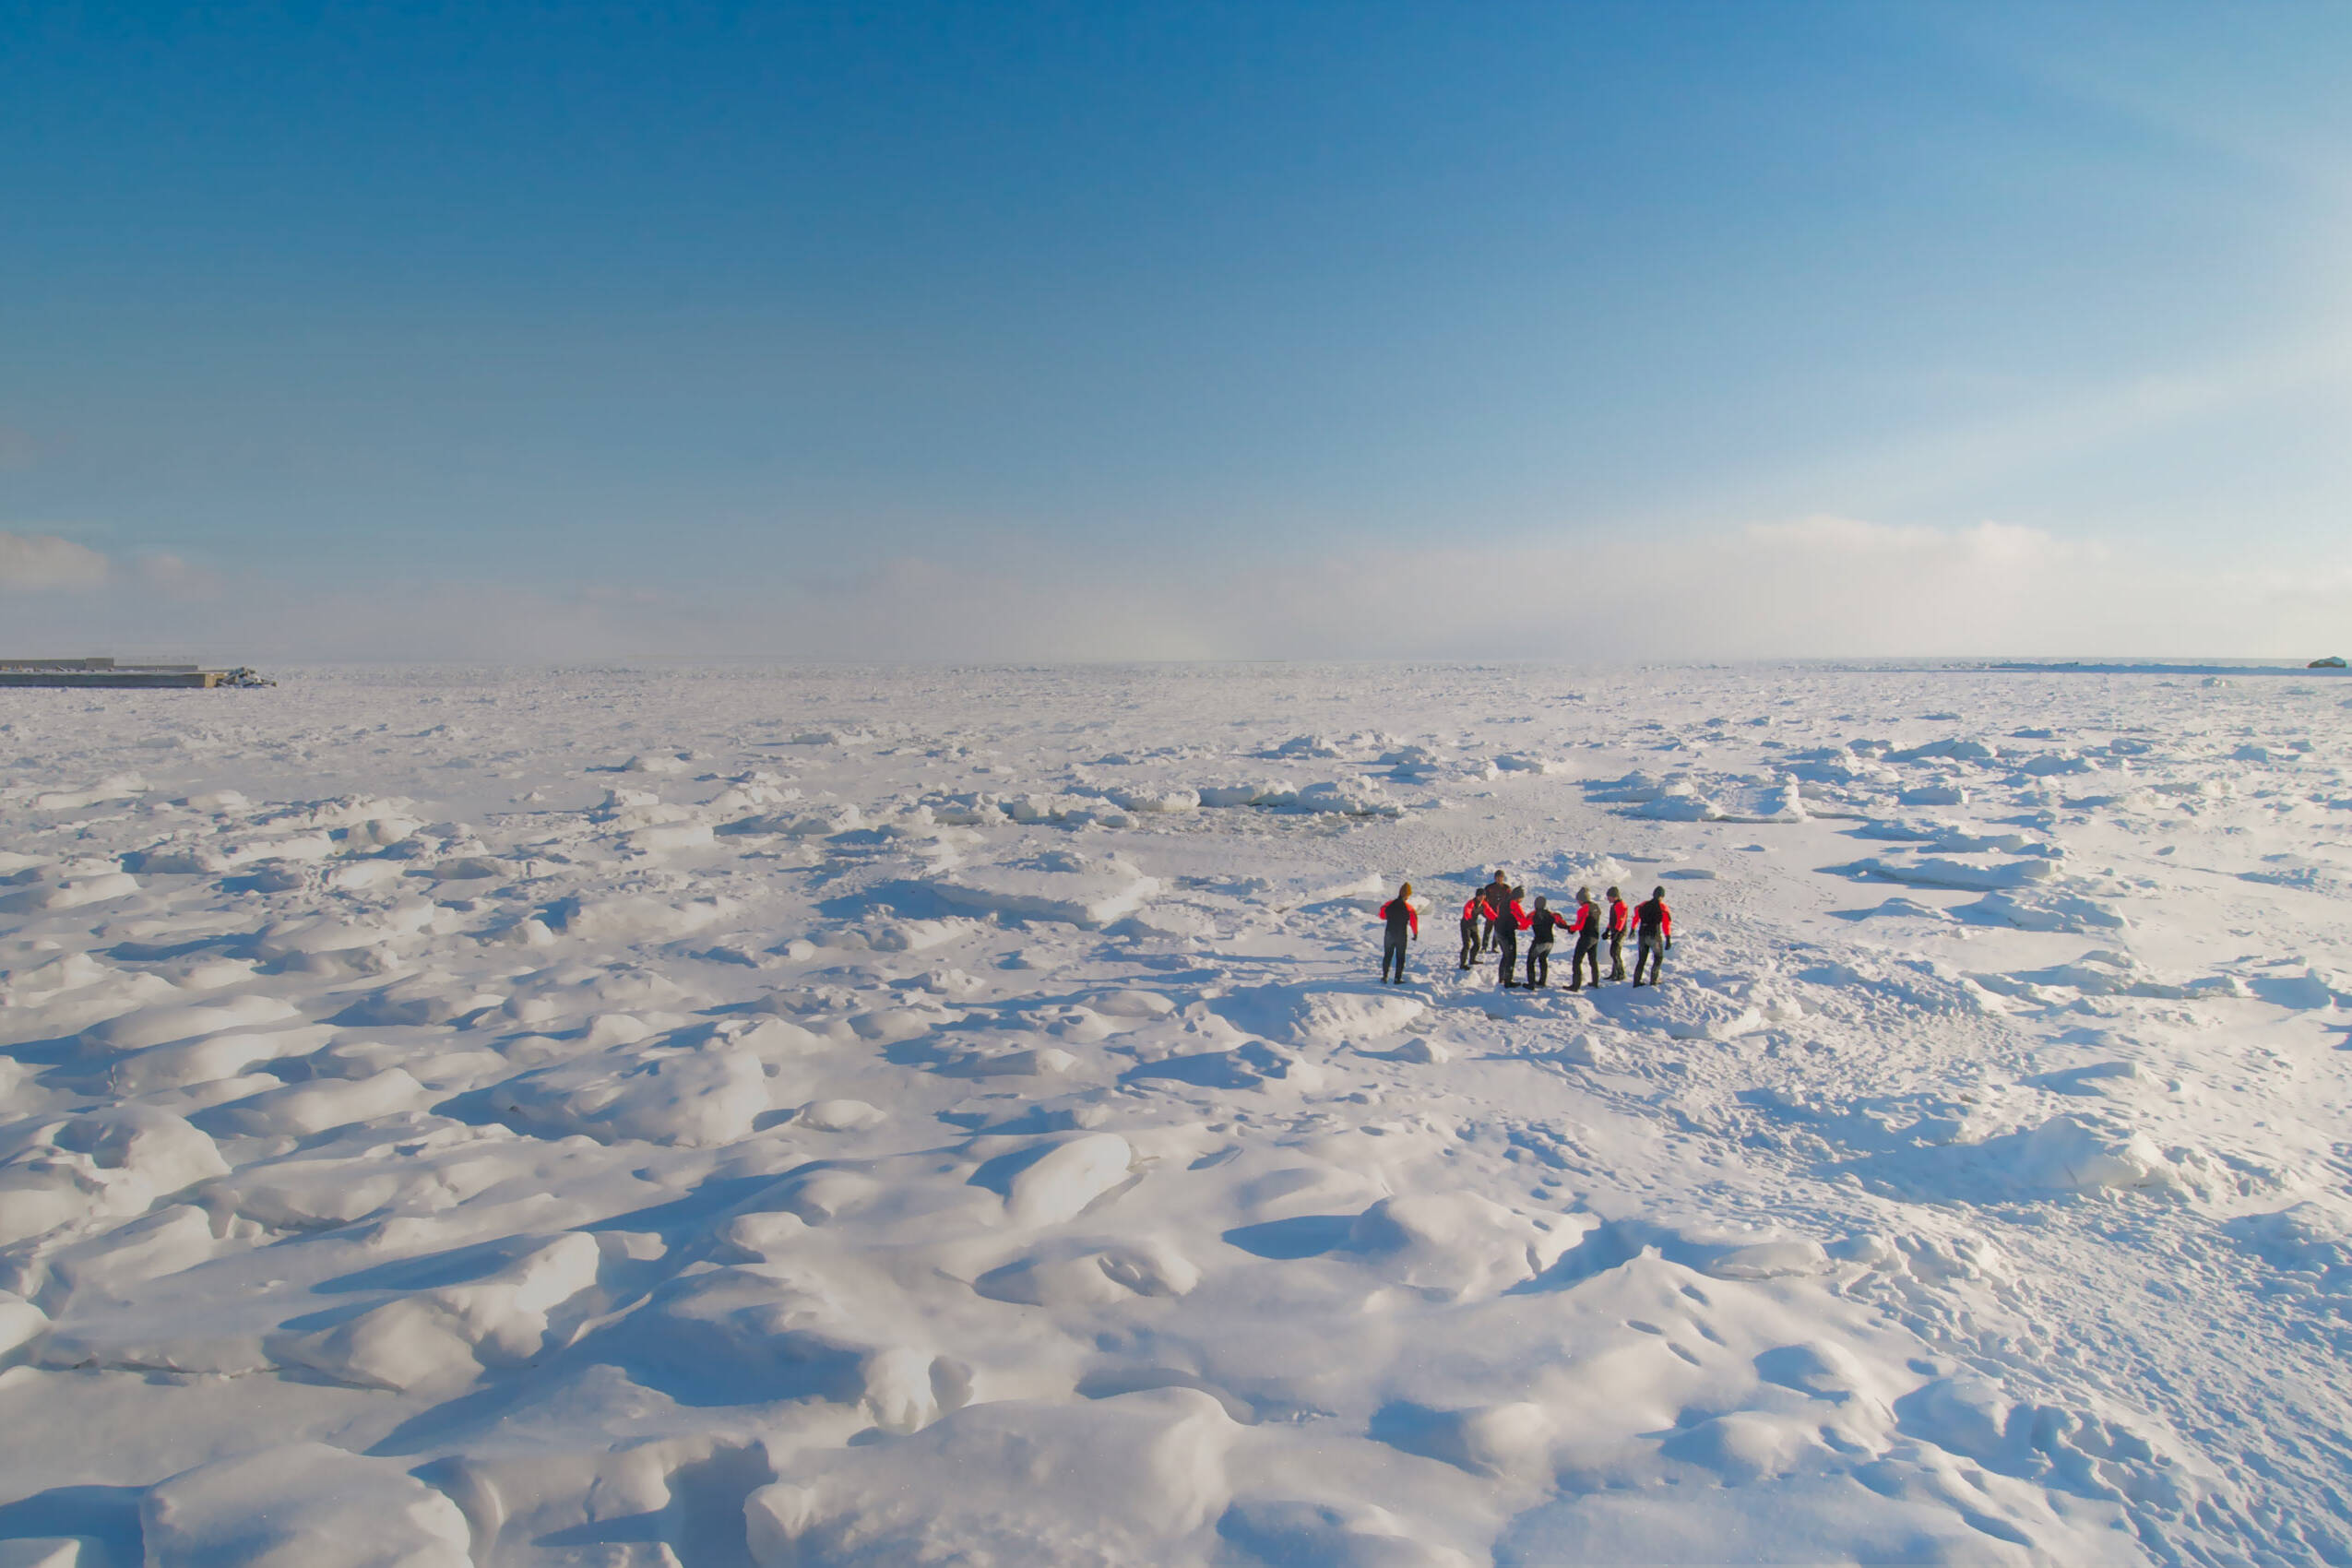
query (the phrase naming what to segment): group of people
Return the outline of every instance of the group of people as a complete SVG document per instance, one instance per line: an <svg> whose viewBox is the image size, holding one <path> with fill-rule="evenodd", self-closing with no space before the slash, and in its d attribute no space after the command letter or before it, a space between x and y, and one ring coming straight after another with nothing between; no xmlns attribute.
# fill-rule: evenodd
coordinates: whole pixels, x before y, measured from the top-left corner
<svg viewBox="0 0 2352 1568"><path fill-rule="evenodd" d="M1574 936L1569 990L1584 990L1587 969L1593 985L1604 983L1599 966L1600 944L1607 942L1611 968L1607 980L1623 980L1622 944L1629 934L1635 937L1637 949L1632 984L1657 984L1664 954L1672 947L1672 918L1660 885L1645 902L1628 908L1616 886L1608 887L1606 909L1595 900L1589 887L1578 887L1573 919L1550 908L1547 897L1538 896L1532 910L1523 908L1524 888L1511 885L1499 868L1491 882L1469 897L1462 908L1459 968L1467 972L1490 950L1497 955L1501 987L1549 988L1549 961L1559 932ZM1384 983L1403 983L1408 942L1419 935L1410 882L1377 911L1384 925L1381 974ZM1528 932L1524 982L1515 981L1522 932Z"/></svg>

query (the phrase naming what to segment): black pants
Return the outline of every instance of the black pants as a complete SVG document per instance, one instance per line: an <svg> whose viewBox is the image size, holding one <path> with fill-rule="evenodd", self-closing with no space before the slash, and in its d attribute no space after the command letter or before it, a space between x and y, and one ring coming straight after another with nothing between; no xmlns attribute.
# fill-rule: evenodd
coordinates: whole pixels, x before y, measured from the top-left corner
<svg viewBox="0 0 2352 1568"><path fill-rule="evenodd" d="M1551 944L1536 944L1529 947L1526 959L1526 983L1530 988L1548 985L1548 968L1551 947Z"/></svg>
<svg viewBox="0 0 2352 1568"><path fill-rule="evenodd" d="M1610 971L1608 978L1612 980L1623 980L1626 977L1622 957L1623 932L1614 932L1608 937L1610 960Z"/></svg>
<svg viewBox="0 0 2352 1568"><path fill-rule="evenodd" d="M1462 945L1458 968L1467 970L1481 952L1478 920L1474 917L1460 921Z"/></svg>
<svg viewBox="0 0 2352 1568"><path fill-rule="evenodd" d="M1645 964L1649 967L1650 978L1648 983L1657 984L1662 966L1663 944L1646 932L1643 933L1638 940L1636 960L1633 972L1633 984L1642 984Z"/></svg>
<svg viewBox="0 0 2352 1568"><path fill-rule="evenodd" d="M1586 937L1579 940L1572 953L1571 963L1571 989L1582 989L1584 982L1584 970L1589 966L1592 984L1600 984L1597 938Z"/></svg>
<svg viewBox="0 0 2352 1568"><path fill-rule="evenodd" d="M1497 944L1499 957L1499 976L1501 984L1504 989L1514 986L1513 974L1517 959L1517 945L1515 934L1506 933L1502 935Z"/></svg>
<svg viewBox="0 0 2352 1568"><path fill-rule="evenodd" d="M1393 961L1396 980L1400 983L1404 978L1404 971L1407 945L1404 941L1392 941L1384 944L1382 957L1381 977L1385 981L1389 977L1391 965Z"/></svg>

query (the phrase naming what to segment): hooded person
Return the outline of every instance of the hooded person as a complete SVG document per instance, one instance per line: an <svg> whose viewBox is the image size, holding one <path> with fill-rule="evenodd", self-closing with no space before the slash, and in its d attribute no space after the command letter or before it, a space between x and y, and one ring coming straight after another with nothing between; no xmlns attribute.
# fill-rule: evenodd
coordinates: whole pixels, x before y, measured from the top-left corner
<svg viewBox="0 0 2352 1568"><path fill-rule="evenodd" d="M1519 902L1524 889L1507 886L1496 922L1500 984L1504 989L1514 988L1513 973L1517 960L1518 932L1530 929L1532 922Z"/></svg>
<svg viewBox="0 0 2352 1568"><path fill-rule="evenodd" d="M1463 907L1460 923L1462 946L1457 968L1467 971L1483 951L1482 922L1491 922L1495 913L1488 907L1482 891L1473 893Z"/></svg>
<svg viewBox="0 0 2352 1568"><path fill-rule="evenodd" d="M1626 979L1622 957L1622 945L1631 922L1631 911L1623 901L1619 887L1613 885L1607 889L1608 904L1608 916L1605 932L1609 945L1610 963L1610 980L1621 981Z"/></svg>
<svg viewBox="0 0 2352 1568"><path fill-rule="evenodd" d="M1548 897L1539 895L1529 916L1530 934L1526 958L1526 986L1530 989L1548 987L1548 965L1557 931L1569 923L1548 906Z"/></svg>
<svg viewBox="0 0 2352 1568"><path fill-rule="evenodd" d="M1480 897L1486 908L1485 923L1482 934L1484 947L1490 951L1496 945L1515 893L1505 878L1503 871L1499 868L1494 871L1491 880L1480 891Z"/></svg>
<svg viewBox="0 0 2352 1568"><path fill-rule="evenodd" d="M1589 967L1593 985L1600 984L1598 952L1600 929L1600 909L1593 900L1589 887L1579 887L1576 895L1577 904L1574 918L1567 924L1576 940L1571 957L1571 990L1584 989L1584 971Z"/></svg>
<svg viewBox="0 0 2352 1568"><path fill-rule="evenodd" d="M1636 986L1658 983L1663 954L1671 950L1672 918L1664 897L1663 885L1654 888L1652 897L1634 908L1633 916L1637 938L1637 950L1633 983ZM1643 978L1645 964L1650 971L1646 983Z"/></svg>
<svg viewBox="0 0 2352 1568"><path fill-rule="evenodd" d="M1384 943L1381 964L1381 979L1385 983L1403 983L1408 942L1418 937L1418 914L1411 902L1412 889L1410 883L1405 882L1395 898L1380 906L1377 913L1384 921ZM1389 979L1393 963L1394 980Z"/></svg>

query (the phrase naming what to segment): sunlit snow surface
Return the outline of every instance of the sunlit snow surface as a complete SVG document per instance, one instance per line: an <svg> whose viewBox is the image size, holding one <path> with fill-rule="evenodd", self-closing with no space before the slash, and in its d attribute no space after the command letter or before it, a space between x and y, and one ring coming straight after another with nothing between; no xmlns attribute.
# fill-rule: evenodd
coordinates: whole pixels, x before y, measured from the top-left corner
<svg viewBox="0 0 2352 1568"><path fill-rule="evenodd" d="M1736 670L1606 673L1436 667L1376 670L294 671L274 691L1 695L0 1562L138 1564L1412 1564L1621 1562L2295 1562L2352 1556L2350 1333L2352 683L2342 677ZM1579 886L1667 887L1679 939L1661 989L1509 994L1454 967L1460 901L1494 866L1563 905ZM1408 876L1427 903L1408 987L1377 986L1374 906Z"/></svg>

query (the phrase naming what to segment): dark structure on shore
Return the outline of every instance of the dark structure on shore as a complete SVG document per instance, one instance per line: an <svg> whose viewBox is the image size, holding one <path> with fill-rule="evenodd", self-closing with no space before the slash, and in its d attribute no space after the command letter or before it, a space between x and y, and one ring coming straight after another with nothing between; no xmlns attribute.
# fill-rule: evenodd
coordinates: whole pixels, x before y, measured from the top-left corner
<svg viewBox="0 0 2352 1568"><path fill-rule="evenodd" d="M0 659L0 687L63 687L94 689L153 688L210 688L218 686L265 686L276 683L247 667L210 671L193 664L118 664L111 658L77 659Z"/></svg>

